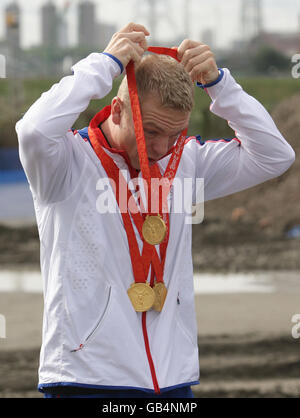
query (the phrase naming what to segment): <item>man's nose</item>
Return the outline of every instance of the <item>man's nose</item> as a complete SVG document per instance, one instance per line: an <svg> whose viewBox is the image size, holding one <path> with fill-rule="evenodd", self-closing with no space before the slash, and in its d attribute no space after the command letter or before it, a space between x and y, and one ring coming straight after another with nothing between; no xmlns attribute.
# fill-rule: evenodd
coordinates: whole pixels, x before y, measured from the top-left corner
<svg viewBox="0 0 300 418"><path fill-rule="evenodd" d="M169 142L167 137L165 138L161 138L163 137L159 138L151 144L151 148L149 154L150 154L150 158L160 158L165 155L168 151L168 144Z"/></svg>

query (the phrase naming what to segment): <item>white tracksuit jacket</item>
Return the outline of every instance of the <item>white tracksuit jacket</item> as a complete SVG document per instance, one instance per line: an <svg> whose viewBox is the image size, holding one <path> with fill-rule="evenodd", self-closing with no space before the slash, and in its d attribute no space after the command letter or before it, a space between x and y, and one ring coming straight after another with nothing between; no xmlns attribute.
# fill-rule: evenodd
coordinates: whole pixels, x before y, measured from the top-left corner
<svg viewBox="0 0 300 418"><path fill-rule="evenodd" d="M74 385L101 388L136 388L153 391L153 384L142 329L141 314L134 311L126 291L134 281L127 239L120 212L99 214L95 207L100 192L96 187L98 180L106 174L91 145L78 134L73 134L70 130L80 113L86 109L91 99L101 99L110 92L114 78L120 75L119 65L109 57L99 53L93 53L73 66L73 75L65 77L35 102L16 126L19 141L20 157L28 179L34 202L41 246L41 268L44 285L43 341L40 355L39 388L56 385ZM230 141L211 141L201 146L195 137L186 142L176 178L204 178L204 200L215 199L250 187L280 175L288 169L295 159L294 151L282 136L264 107L252 97L245 93L232 77L228 69L224 69L225 74L221 81L206 90L212 100L210 111L227 120L237 138ZM170 236L165 265L164 281L169 291L162 313L151 310L146 313L147 330L151 354L160 390L198 383L199 373L196 319L194 305L193 272L191 249L191 225L185 224L185 213L170 213ZM109 153L121 169L128 170L125 160L119 154ZM165 169L170 155L159 161L160 168Z"/></svg>

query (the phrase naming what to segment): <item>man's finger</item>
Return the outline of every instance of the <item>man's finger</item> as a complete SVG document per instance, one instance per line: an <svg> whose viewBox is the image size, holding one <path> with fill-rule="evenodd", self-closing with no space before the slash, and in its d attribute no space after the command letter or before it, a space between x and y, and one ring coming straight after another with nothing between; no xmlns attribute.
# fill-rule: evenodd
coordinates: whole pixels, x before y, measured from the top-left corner
<svg viewBox="0 0 300 418"><path fill-rule="evenodd" d="M189 49L193 48L199 45L203 45L202 43L194 41L187 39L186 39L179 45L178 50L178 59L180 59L181 60L186 50Z"/></svg>
<svg viewBox="0 0 300 418"><path fill-rule="evenodd" d="M135 43L128 39L128 41L130 49L130 55L132 60L136 63L138 63L141 59L142 56L144 52L144 50L139 44Z"/></svg>
<svg viewBox="0 0 300 418"><path fill-rule="evenodd" d="M128 39L132 42L137 43L146 51L148 47L144 32L128 32L130 33L125 33L119 34L119 37L122 38L126 37Z"/></svg>
<svg viewBox="0 0 300 418"><path fill-rule="evenodd" d="M184 66L192 59L196 56L200 56L208 51L210 51L210 48L206 45L202 44L195 47L186 49L182 57L181 62L183 66Z"/></svg>
<svg viewBox="0 0 300 418"><path fill-rule="evenodd" d="M193 68L189 73L190 76L193 81L196 81L198 78L200 74L207 72L212 70L212 66L211 57L203 62L193 67Z"/></svg>
<svg viewBox="0 0 300 418"><path fill-rule="evenodd" d="M207 50L200 54L196 55L188 60L186 64L184 64L184 67L187 72L190 72L192 68L201 63L205 61L210 58L214 57L214 54L209 50Z"/></svg>
<svg viewBox="0 0 300 418"><path fill-rule="evenodd" d="M148 30L144 26L140 24L136 24L132 22L128 24L123 28L119 31L120 33L137 32L142 32L147 36L151 35L150 34Z"/></svg>

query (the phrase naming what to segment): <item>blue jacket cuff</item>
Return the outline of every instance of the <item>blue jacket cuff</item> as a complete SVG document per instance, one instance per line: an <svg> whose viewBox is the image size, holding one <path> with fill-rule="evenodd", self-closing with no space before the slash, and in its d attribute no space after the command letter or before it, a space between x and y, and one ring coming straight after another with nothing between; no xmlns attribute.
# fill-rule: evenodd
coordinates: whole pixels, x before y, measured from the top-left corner
<svg viewBox="0 0 300 418"><path fill-rule="evenodd" d="M203 84L198 82L196 84L197 86L202 88L203 89L214 86L216 84L221 81L224 75L224 70L220 68L218 68L219 72L219 76L216 80L212 82L207 84Z"/></svg>
<svg viewBox="0 0 300 418"><path fill-rule="evenodd" d="M121 75L123 73L124 67L122 63L118 58L111 54L106 52L102 52L102 54L106 55L112 59L119 65L121 71Z"/></svg>

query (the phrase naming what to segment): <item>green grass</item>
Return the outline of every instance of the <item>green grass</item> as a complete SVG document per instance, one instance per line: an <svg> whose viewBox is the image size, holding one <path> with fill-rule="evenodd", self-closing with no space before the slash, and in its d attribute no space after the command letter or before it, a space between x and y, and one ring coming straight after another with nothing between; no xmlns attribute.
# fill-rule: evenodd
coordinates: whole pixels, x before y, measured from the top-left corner
<svg viewBox="0 0 300 418"><path fill-rule="evenodd" d="M6 128L5 132L12 132L12 129L7 130L7 125L15 123L11 115L14 111L17 121L21 116L40 96L44 92L50 89L52 85L60 81L56 79L32 79L20 80L16 82L7 79L0 82L0 100L3 108L7 110L7 120L2 112L0 127L4 124ZM237 81L247 93L253 96L262 103L269 112L272 112L275 106L283 100L297 93L300 93L300 80L289 78L282 79L260 78L237 78ZM235 134L228 126L227 121L221 119L213 115L209 110L209 106L211 101L207 94L201 88L195 88L195 106L191 118L189 133L190 135L201 134L203 138L216 137L230 137ZM108 96L101 100L92 100L87 110L81 114L73 127L78 129L87 125L92 116L102 108L111 102L112 98L116 95L120 80L116 80L112 90ZM17 102L15 96L16 92L20 94Z"/></svg>

